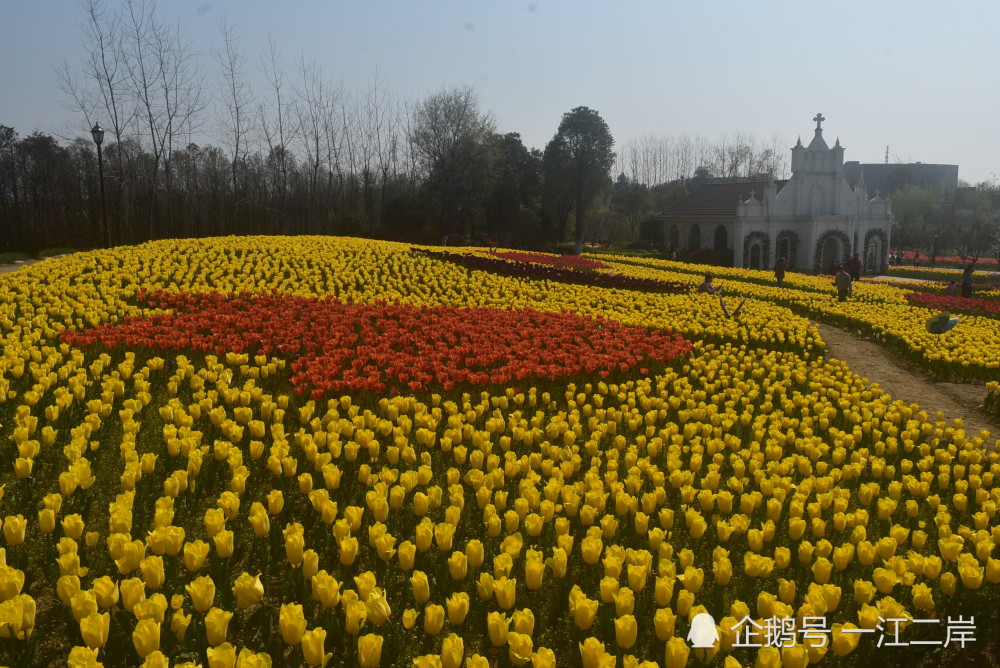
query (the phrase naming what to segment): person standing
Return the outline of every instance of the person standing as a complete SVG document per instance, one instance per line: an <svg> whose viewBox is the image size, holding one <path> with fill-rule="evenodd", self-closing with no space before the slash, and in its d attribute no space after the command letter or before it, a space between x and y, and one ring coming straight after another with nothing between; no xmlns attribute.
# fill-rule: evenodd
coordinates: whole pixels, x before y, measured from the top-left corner
<svg viewBox="0 0 1000 668"><path fill-rule="evenodd" d="M970 263L963 272L962 279L962 296L965 298L971 298L973 293L972 283L973 277L974 265Z"/></svg>
<svg viewBox="0 0 1000 668"><path fill-rule="evenodd" d="M852 279L854 281L860 280L860 277L862 269L862 263L858 255L856 254L846 262L846 268Z"/></svg>
<svg viewBox="0 0 1000 668"><path fill-rule="evenodd" d="M786 258L783 256L777 259L774 268L774 273L778 287L781 288L785 277L787 266Z"/></svg>
<svg viewBox="0 0 1000 668"><path fill-rule="evenodd" d="M846 301L852 290L852 277L842 266L836 275L835 280L838 296L838 301L842 302Z"/></svg>

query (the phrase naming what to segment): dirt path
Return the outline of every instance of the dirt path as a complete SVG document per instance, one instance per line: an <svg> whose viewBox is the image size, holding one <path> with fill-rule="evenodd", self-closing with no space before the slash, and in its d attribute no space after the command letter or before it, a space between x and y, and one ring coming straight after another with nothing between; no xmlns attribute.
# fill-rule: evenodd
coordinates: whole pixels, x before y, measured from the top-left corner
<svg viewBox="0 0 1000 668"><path fill-rule="evenodd" d="M897 355L870 341L862 339L843 330L823 324L817 324L831 357L846 362L852 371L878 385L897 399L910 403L917 403L931 414L939 410L943 412L946 419L961 418L968 436L978 435L981 430L988 430L995 439L1000 433L1000 426L978 407L982 404L986 391L984 385L940 382L934 381L921 371L913 368Z"/></svg>
<svg viewBox="0 0 1000 668"><path fill-rule="evenodd" d="M12 272L27 266L38 261L36 260L28 260L21 264L0 264L0 274Z"/></svg>

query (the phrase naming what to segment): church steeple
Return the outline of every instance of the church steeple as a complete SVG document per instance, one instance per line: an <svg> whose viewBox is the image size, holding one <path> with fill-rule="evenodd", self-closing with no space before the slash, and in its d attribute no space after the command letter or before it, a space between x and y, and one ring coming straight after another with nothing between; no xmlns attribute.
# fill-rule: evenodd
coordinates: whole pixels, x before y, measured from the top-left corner
<svg viewBox="0 0 1000 668"><path fill-rule="evenodd" d="M820 150L825 151L829 150L829 148L822 136L822 128L821 123L827 119L819 112L813 119L816 123L815 133L813 139L807 149L811 151L816 151Z"/></svg>

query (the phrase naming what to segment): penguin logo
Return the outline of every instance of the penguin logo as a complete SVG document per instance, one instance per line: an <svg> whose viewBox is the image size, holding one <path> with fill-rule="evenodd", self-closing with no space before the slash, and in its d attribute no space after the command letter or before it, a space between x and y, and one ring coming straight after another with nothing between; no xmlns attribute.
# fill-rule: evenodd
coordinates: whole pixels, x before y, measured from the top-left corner
<svg viewBox="0 0 1000 668"><path fill-rule="evenodd" d="M716 627L714 618L709 613L699 613L693 618L687 639L693 648L713 648L720 638Z"/></svg>

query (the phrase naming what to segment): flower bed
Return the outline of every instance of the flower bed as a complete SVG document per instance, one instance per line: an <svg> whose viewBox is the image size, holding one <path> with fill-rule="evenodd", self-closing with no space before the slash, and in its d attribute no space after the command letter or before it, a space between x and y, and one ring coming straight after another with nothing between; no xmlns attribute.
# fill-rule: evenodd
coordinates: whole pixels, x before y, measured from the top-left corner
<svg viewBox="0 0 1000 668"><path fill-rule="evenodd" d="M539 265L532 262L521 262L498 258L493 258L477 255L415 249L433 258L461 264L472 269L488 271L501 275L536 278L598 287L678 293L688 292L690 287L680 283L662 281L654 279L643 279L615 274L593 273L580 271L563 267Z"/></svg>
<svg viewBox="0 0 1000 668"><path fill-rule="evenodd" d="M490 255L512 262L541 264L585 271L606 268L603 262L580 255L567 255L557 256L538 253L532 253L516 251L491 251Z"/></svg>
<svg viewBox="0 0 1000 668"><path fill-rule="evenodd" d="M290 354L299 356L291 363L296 391L319 400L327 393L350 391L380 392L418 391L433 388L452 389L456 384L501 385L541 377L549 380L584 373L603 378L644 365L661 364L690 351L690 345L680 336L567 313L485 308L419 307L404 305L359 305L328 299L267 295L140 293L137 300L152 307L173 309L175 313L128 319L124 324L111 324L84 331L64 331L60 340L74 346L88 346L96 343L163 350L191 350L217 353Z"/></svg>
<svg viewBox="0 0 1000 668"><path fill-rule="evenodd" d="M320 237L173 240L85 253L0 278L0 511L5 562L0 565L0 665L217 666L555 666L810 665L846 668L885 662L893 629L877 619L900 619L900 642L944 643L951 618L974 616L975 642L934 653L898 649L898 662L929 656L941 664L982 663L997 632L1000 582L997 449L926 406L906 405L821 353L815 327L775 301L893 332L913 350L940 354L942 341L980 370L998 345L994 320L970 317L938 339L921 330L927 315L891 287L861 285L859 299L840 305L832 295L748 283L725 274L726 293L750 296L741 319L723 318L713 295L598 289L467 270L396 244ZM489 356L489 341L503 348L492 368L513 368L523 351L536 365L581 366L567 377L541 374L501 385L464 382L410 392L401 375L416 353L439 354L445 368L485 370L483 360L448 358L445 348ZM347 352L370 361L387 390L297 394L289 377L309 370L306 357ZM675 324L692 343L689 355L662 366L641 350L655 332ZM751 621L794 632L795 647L754 649L737 642ZM712 613L721 632L718 648L693 651L685 640L701 612ZM602 379L586 358L612 349L620 362L636 348L634 365ZM583 357L574 361L546 348L551 331ZM601 338L613 319L627 344ZM539 325L525 332L469 332L468 320L486 331Z"/></svg>
<svg viewBox="0 0 1000 668"><path fill-rule="evenodd" d="M905 296L911 304L939 311L977 315L992 318L1000 318L1000 301L972 297L968 298L921 292L922 293L909 293Z"/></svg>

